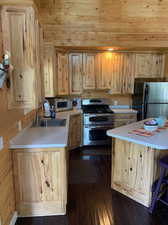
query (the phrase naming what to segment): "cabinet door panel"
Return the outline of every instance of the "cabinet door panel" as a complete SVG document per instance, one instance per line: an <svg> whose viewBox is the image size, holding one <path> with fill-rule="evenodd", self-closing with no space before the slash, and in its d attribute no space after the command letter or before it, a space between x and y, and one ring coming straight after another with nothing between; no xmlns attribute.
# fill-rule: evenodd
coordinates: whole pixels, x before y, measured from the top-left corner
<svg viewBox="0 0 168 225"><path fill-rule="evenodd" d="M164 61L165 56L162 54L153 53L150 53L146 54L136 54L136 64L135 77L140 78L150 78L155 77L153 78L163 77L164 73Z"/></svg>
<svg viewBox="0 0 168 225"><path fill-rule="evenodd" d="M126 53L122 55L122 84L121 88L122 90L122 94L133 94L134 90L134 84L135 68L135 54L133 53Z"/></svg>
<svg viewBox="0 0 168 225"><path fill-rule="evenodd" d="M112 68L112 63L111 54L109 53L99 53L97 56L97 68L98 68L96 76L96 83L97 89L109 89L111 88Z"/></svg>
<svg viewBox="0 0 168 225"><path fill-rule="evenodd" d="M69 131L70 129L69 136L69 149L73 149L79 147L81 145L82 131L82 126L81 115L72 115L70 118L70 124Z"/></svg>
<svg viewBox="0 0 168 225"><path fill-rule="evenodd" d="M34 55L35 45L35 34L34 29L35 23L34 10L30 7L22 7L6 6L2 8L2 21L3 43L4 51L8 50L11 54L11 62L14 67L14 71L10 73L11 84L11 88L9 89L8 96L9 108L17 107L24 108L34 108L36 104L35 85L34 87L35 77L35 59Z"/></svg>
<svg viewBox="0 0 168 225"><path fill-rule="evenodd" d="M64 53L58 53L57 58L58 56L58 78L57 76L58 80L58 95L68 95L69 93L69 84L68 67L68 54Z"/></svg>
<svg viewBox="0 0 168 225"><path fill-rule="evenodd" d="M55 97L56 95L56 88L57 84L56 79L56 55L55 48L52 46L45 46L44 63L44 83L45 93L45 97Z"/></svg>
<svg viewBox="0 0 168 225"><path fill-rule="evenodd" d="M84 70L83 83L83 87L85 90L94 89L96 88L96 54L94 53L88 53L84 54Z"/></svg>
<svg viewBox="0 0 168 225"><path fill-rule="evenodd" d="M38 152L34 151L25 153L26 152L15 152L13 158L15 163L14 170L15 185L16 195L16 206L20 216L30 216L47 215L61 213L65 212L66 202L67 185L66 178L66 164L65 149L60 149L53 151L53 149L48 151L42 151L41 152L39 148Z"/></svg>
<svg viewBox="0 0 168 225"><path fill-rule="evenodd" d="M71 53L69 56L69 68L70 84L70 90L71 94L81 94L82 92L82 80L83 70L82 53Z"/></svg>

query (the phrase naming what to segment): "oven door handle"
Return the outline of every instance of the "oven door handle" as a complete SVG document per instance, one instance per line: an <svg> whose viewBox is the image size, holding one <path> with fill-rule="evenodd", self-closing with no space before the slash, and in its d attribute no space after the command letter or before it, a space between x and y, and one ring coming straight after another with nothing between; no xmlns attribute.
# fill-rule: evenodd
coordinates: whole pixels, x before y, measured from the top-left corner
<svg viewBox="0 0 168 225"><path fill-rule="evenodd" d="M114 128L113 123L112 125L106 126L84 126L84 128L95 129L99 128L106 129L113 129Z"/></svg>

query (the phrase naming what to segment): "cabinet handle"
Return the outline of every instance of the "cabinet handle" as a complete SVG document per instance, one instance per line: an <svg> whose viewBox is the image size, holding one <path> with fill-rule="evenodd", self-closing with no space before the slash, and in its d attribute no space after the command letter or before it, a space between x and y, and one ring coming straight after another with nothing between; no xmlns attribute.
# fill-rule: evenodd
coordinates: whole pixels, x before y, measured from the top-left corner
<svg viewBox="0 0 168 225"><path fill-rule="evenodd" d="M23 77L23 75L21 74L19 76L21 80Z"/></svg>

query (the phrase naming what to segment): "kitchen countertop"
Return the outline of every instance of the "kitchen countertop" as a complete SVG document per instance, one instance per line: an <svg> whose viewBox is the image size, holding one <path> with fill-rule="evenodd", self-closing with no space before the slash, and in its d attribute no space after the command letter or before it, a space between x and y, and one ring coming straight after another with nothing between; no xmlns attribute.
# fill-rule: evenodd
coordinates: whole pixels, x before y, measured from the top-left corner
<svg viewBox="0 0 168 225"><path fill-rule="evenodd" d="M124 126L120 127L110 130L107 131L107 135L114 138L119 138L119 139L134 143L139 144L156 149L163 150L167 150L168 148L168 129L165 130L155 134L155 135L149 137L145 137L138 135L134 134L130 134L131 131L135 129L143 128L143 125L145 120L139 122L137 122Z"/></svg>
<svg viewBox="0 0 168 225"><path fill-rule="evenodd" d="M127 105L110 105L110 109L115 113L117 114L118 112L118 114L121 113L132 113L130 114L134 113L132 114L137 114L137 111L129 107L131 106Z"/></svg>
<svg viewBox="0 0 168 225"><path fill-rule="evenodd" d="M57 119L66 119L66 126L62 127L63 126L51 127L29 127L20 132L19 134L10 141L10 149L23 148L46 148L63 147L67 147L68 143L68 142L69 120L71 115L80 114L82 110L76 110L72 111L68 111L62 112L57 113L56 118Z"/></svg>
<svg viewBox="0 0 168 225"><path fill-rule="evenodd" d="M126 109L116 108L112 108L112 111L117 114L118 112L118 114L121 113L125 113L123 114L128 113L135 114L138 112L136 110L132 109Z"/></svg>

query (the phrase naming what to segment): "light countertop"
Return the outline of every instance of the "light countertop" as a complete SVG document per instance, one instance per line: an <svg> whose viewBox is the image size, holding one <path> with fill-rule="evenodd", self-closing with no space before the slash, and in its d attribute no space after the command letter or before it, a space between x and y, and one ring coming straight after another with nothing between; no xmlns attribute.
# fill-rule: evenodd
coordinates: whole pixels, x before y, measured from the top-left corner
<svg viewBox="0 0 168 225"><path fill-rule="evenodd" d="M137 112L137 111L129 107L131 106L127 105L111 105L110 108L114 113L131 113L136 114Z"/></svg>
<svg viewBox="0 0 168 225"><path fill-rule="evenodd" d="M69 120L69 119L71 115L73 115L81 113L80 109L79 111L75 110L77 111L71 111L61 112L57 113L57 119L61 119L65 118L66 120L66 126L62 127L63 126L51 127L31 127L27 128L22 131L15 137L10 141L10 149L23 148L46 148L63 147L67 147L68 143Z"/></svg>
<svg viewBox="0 0 168 225"><path fill-rule="evenodd" d="M129 113L133 114L137 114L137 111L133 109L126 109L116 108L112 108L112 111L117 114L118 112L118 114L121 113L128 114Z"/></svg>
<svg viewBox="0 0 168 225"><path fill-rule="evenodd" d="M119 139L139 144L156 149L163 150L167 150L168 148L168 129L165 130L155 134L155 135L149 137L145 137L138 135L134 134L130 134L131 131L135 129L143 128L144 121L137 122L124 126L120 127L110 130L107 131L107 135L112 137L115 138L119 138Z"/></svg>

